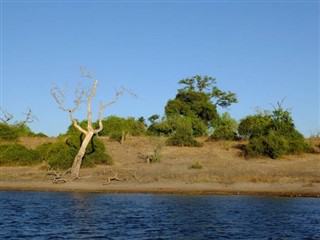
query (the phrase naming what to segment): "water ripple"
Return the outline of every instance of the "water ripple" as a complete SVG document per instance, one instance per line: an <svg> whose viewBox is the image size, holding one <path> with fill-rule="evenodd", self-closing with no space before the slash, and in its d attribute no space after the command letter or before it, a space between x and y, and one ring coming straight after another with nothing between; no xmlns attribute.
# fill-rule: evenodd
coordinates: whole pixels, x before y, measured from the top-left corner
<svg viewBox="0 0 320 240"><path fill-rule="evenodd" d="M320 228L319 223L320 209L319 200L311 198L287 198L244 196L198 196L135 194L130 195L71 193L0 191L0 239L112 239L116 240L129 239L276 239L320 239Z"/></svg>

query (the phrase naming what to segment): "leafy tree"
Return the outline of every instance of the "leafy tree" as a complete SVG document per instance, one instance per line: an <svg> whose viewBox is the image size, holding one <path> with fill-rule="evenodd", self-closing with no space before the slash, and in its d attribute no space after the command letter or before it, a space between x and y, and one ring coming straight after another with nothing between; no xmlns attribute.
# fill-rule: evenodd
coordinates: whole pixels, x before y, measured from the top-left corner
<svg viewBox="0 0 320 240"><path fill-rule="evenodd" d="M173 115L178 115L185 116L193 118L197 118L203 121L206 126L209 127L212 121L218 118L217 106L226 107L230 106L233 103L238 102L235 94L231 92L224 92L219 89L215 86L216 82L215 78L207 76L202 76L196 75L196 76L179 81L179 85L180 84L185 86L180 89L178 89L178 93L174 100L169 100L165 108L165 113L168 118Z"/></svg>

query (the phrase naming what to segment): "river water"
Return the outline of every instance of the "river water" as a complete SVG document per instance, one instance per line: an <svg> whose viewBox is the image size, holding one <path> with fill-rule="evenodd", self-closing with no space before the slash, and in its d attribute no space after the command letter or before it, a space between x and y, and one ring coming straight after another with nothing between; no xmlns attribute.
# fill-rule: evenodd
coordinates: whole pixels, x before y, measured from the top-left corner
<svg viewBox="0 0 320 240"><path fill-rule="evenodd" d="M251 196L219 196L215 195L205 196L173 195L133 194L105 194L83 193L49 192L0 191L0 239L152 239L320 239L320 200L316 198L290 198Z"/></svg>

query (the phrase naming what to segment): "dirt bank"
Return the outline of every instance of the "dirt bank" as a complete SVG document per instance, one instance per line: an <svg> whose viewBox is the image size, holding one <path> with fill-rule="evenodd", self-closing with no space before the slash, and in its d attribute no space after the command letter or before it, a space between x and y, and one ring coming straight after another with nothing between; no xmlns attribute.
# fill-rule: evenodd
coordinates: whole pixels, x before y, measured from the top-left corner
<svg viewBox="0 0 320 240"><path fill-rule="evenodd" d="M165 139L142 137L131 137L123 144L112 142L106 138L102 138L114 162L113 166L98 166L94 168L81 169L80 178L76 181L69 181L65 183L56 184L52 183L52 176L47 174L48 172L44 164L30 167L0 167L0 189L74 191L144 193L155 193L230 194L256 194L290 196L320 196L320 154L291 155L281 159L275 160L265 158L248 160L242 157L238 146L240 142L204 142L204 146L200 148L181 148L164 146ZM148 159L154 154L153 148L157 145L163 146L160 151L161 159L159 163L148 163ZM38 143L33 139L32 145L26 138L20 142L34 148ZM122 181L112 181L108 185L108 180L115 175ZM196 162L202 169L196 169L192 167Z"/></svg>

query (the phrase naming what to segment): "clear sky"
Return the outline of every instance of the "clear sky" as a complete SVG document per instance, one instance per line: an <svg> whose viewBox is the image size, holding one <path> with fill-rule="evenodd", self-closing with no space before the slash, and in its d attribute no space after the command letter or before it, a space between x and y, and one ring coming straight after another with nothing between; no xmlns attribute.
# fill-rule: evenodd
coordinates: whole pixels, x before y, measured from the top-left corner
<svg viewBox="0 0 320 240"><path fill-rule="evenodd" d="M196 75L207 75L216 77L219 89L236 92L239 102L229 109L231 116L237 120L254 113L254 108L272 109L272 105L285 98L284 107L290 108L298 130L307 136L313 131L320 130L319 67L319 1L227 1L55 1L27 1L1 0L1 107L14 115L16 120L21 120L29 107L39 119L29 126L36 132L42 132L50 136L65 132L70 122L68 114L59 110L49 92L53 85L68 89L69 103L71 102L74 88L82 79L79 73L79 66L86 66L100 82L93 106L97 106L100 100L107 102L113 99L115 90L123 86L134 91L138 96L137 100L126 94L117 103L104 111L104 118L112 114L124 117L130 116L147 118L154 114L163 115L166 102L176 96L179 80ZM75 116L80 119L85 119L84 108ZM97 109L94 107L94 116L97 117Z"/></svg>

